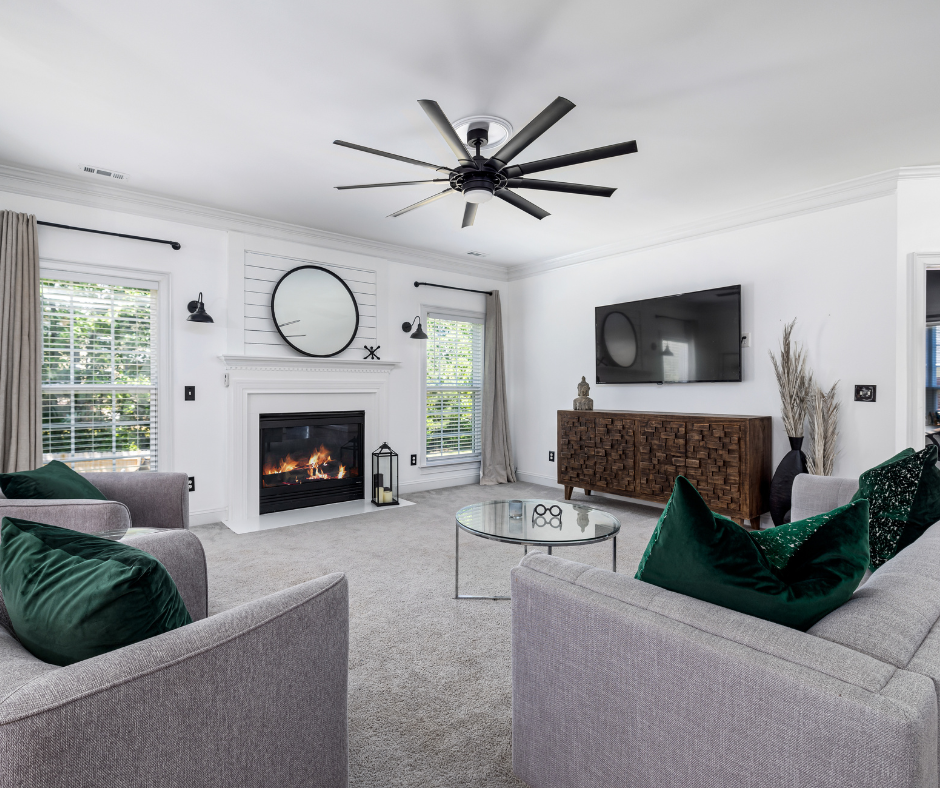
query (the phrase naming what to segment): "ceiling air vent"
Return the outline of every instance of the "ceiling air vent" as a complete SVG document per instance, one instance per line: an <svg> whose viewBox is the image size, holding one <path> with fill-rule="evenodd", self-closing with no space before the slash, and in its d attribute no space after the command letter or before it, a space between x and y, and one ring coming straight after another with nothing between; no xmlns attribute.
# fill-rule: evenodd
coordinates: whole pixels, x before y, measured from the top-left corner
<svg viewBox="0 0 940 788"><path fill-rule="evenodd" d="M488 254L477 251L468 251L467 254L471 256L480 257L486 257L487 255Z"/></svg>
<svg viewBox="0 0 940 788"><path fill-rule="evenodd" d="M126 174L107 169L85 165L81 165L80 169L85 173L88 174L121 181L128 180L129 178Z"/></svg>

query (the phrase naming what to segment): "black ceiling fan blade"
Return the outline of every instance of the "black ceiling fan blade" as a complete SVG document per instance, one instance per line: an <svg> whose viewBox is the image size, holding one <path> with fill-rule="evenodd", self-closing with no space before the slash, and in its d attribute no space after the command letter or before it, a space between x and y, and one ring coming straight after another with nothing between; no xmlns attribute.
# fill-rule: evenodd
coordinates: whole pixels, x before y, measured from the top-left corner
<svg viewBox="0 0 940 788"><path fill-rule="evenodd" d="M495 193L497 197L522 210L540 220L550 215L550 213L540 208L524 198L504 188L499 190Z"/></svg>
<svg viewBox="0 0 940 788"><path fill-rule="evenodd" d="M334 144L352 149L377 155L415 165L430 168L441 172L452 173L452 168L437 165L386 152L340 140L334 140Z"/></svg>
<svg viewBox="0 0 940 788"><path fill-rule="evenodd" d="M502 174L509 178L513 178L523 175L619 156L637 152L637 144L635 140L628 142L620 143L574 153L568 154L508 167L502 170Z"/></svg>
<svg viewBox="0 0 940 788"><path fill-rule="evenodd" d="M497 169L501 169L559 120L576 106L571 101L559 96L495 154L489 160Z"/></svg>
<svg viewBox="0 0 940 788"><path fill-rule="evenodd" d="M385 218L390 218L397 217L418 208L428 204L441 198L457 192L451 188L450 188L393 213Z"/></svg>
<svg viewBox="0 0 940 788"><path fill-rule="evenodd" d="M523 188L604 197L609 197L615 192L617 188L595 186L571 183L521 178L511 178L507 180L506 186L510 188Z"/></svg>
<svg viewBox="0 0 940 788"><path fill-rule="evenodd" d="M447 183L450 179L432 179L426 180L399 182L368 184L342 186L334 187L334 189L341 190L358 189L395 186L410 185L430 183Z"/></svg>
<svg viewBox="0 0 940 788"><path fill-rule="evenodd" d="M430 100L419 100L418 102L434 125L444 138L458 160L462 165L473 166L473 160L448 119L436 101Z"/></svg>
<svg viewBox="0 0 940 788"><path fill-rule="evenodd" d="M462 229L473 225L479 204L467 202L465 205L465 209L462 224Z"/></svg>

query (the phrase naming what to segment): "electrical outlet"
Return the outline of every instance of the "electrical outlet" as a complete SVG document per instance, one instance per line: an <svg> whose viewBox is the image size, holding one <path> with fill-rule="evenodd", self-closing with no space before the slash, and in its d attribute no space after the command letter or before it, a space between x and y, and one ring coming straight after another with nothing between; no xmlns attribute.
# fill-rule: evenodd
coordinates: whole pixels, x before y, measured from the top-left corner
<svg viewBox="0 0 940 788"><path fill-rule="evenodd" d="M189 486L188 488L190 492L194 492L195 490L195 481L194 476L189 476L188 478Z"/></svg>
<svg viewBox="0 0 940 788"><path fill-rule="evenodd" d="M184 386L184 401L195 401L195 386Z"/></svg>
<svg viewBox="0 0 940 788"><path fill-rule="evenodd" d="M549 461L554 463L555 459L555 452L553 451L549 451Z"/></svg>
<svg viewBox="0 0 940 788"><path fill-rule="evenodd" d="M410 465L413 466L417 466L417 456L416 454L412 454L411 456L410 454Z"/></svg>
<svg viewBox="0 0 940 788"><path fill-rule="evenodd" d="M741 347L746 348L751 346L751 333L747 332L742 335L741 340Z"/></svg>

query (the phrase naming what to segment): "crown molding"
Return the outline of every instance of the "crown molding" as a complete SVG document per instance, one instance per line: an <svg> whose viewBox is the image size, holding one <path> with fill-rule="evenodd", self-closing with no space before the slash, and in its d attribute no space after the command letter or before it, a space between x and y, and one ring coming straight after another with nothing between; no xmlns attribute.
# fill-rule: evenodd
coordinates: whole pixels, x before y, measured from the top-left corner
<svg viewBox="0 0 940 788"><path fill-rule="evenodd" d="M318 246L375 257L394 262L504 281L508 280L508 266L496 262L468 259L344 235L314 228L235 212L120 187L89 182L79 178L0 164L0 191L54 200L220 230L314 244Z"/></svg>
<svg viewBox="0 0 940 788"><path fill-rule="evenodd" d="M940 177L940 166L893 169L784 197L747 208L716 215L705 219L673 227L631 240L623 241L552 259L514 266L510 269L509 280L513 281L531 277L557 269L617 256L633 254L650 249L705 237L738 229L896 194L898 181L902 179L931 178Z"/></svg>

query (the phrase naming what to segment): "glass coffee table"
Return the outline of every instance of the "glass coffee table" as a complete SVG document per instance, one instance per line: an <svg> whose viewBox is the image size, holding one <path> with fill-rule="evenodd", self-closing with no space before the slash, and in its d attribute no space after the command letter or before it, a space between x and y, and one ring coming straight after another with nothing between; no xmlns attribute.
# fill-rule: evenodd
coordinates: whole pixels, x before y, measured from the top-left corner
<svg viewBox="0 0 940 788"><path fill-rule="evenodd" d="M461 530L479 537L502 542L523 545L525 553L530 545L546 547L550 556L553 546L580 545L612 540L613 550L613 571L616 572L616 537L621 527L618 519L609 513L588 505L548 500L528 499L524 500L499 500L472 504L459 510L456 515L455 578L455 599L510 599L509 596L467 595L459 593L459 535Z"/></svg>

